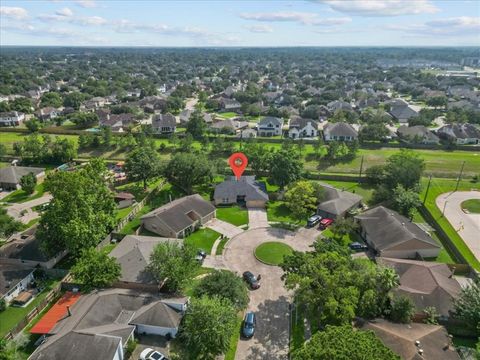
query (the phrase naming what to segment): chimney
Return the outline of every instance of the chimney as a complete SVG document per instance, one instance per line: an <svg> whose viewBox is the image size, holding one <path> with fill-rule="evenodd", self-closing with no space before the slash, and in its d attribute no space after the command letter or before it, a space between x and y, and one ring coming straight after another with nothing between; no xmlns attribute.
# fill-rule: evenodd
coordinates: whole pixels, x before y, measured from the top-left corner
<svg viewBox="0 0 480 360"><path fill-rule="evenodd" d="M72 314L70 310L70 306L67 305L66 307L67 311L67 313L69 317L73 315Z"/></svg>

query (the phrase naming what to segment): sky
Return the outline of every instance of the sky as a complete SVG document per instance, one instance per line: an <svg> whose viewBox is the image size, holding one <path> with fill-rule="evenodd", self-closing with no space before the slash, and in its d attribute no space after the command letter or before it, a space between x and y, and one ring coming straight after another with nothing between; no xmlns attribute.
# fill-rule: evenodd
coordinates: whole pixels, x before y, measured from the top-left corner
<svg viewBox="0 0 480 360"><path fill-rule="evenodd" d="M308 1L240 0L193 1L141 0L38 0L20 1L0 0L0 45L147 46L170 47L235 46L255 46L270 47L293 46L480 46L480 0L312 0Z"/></svg>

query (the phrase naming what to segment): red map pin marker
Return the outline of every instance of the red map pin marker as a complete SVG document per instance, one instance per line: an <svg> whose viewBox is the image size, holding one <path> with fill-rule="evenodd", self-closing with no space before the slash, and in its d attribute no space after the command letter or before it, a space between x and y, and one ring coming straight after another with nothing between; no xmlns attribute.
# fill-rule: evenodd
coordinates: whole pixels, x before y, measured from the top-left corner
<svg viewBox="0 0 480 360"><path fill-rule="evenodd" d="M237 153L232 154L229 159L229 164L233 172L237 179L238 180L239 180L245 169L247 167L248 161L247 157L242 153L241 152L237 152Z"/></svg>

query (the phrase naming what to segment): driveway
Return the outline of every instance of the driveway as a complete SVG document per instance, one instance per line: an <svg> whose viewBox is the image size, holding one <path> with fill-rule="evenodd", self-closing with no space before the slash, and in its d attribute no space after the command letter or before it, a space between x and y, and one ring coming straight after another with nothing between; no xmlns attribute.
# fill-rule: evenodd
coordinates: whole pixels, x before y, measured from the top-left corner
<svg viewBox="0 0 480 360"><path fill-rule="evenodd" d="M442 211L443 211L445 205L444 215L453 227L462 238L473 253L476 258L480 261L480 242L479 238L480 228L480 214L467 214L462 211L461 207L461 203L466 200L473 199L480 199L480 191L462 191L460 192L453 192L443 194L437 197L436 202L437 207Z"/></svg>
<svg viewBox="0 0 480 360"><path fill-rule="evenodd" d="M231 238L243 232L244 230L236 226L224 221L220 220L216 218L214 218L208 222L205 226L227 237L227 238Z"/></svg>
<svg viewBox="0 0 480 360"><path fill-rule="evenodd" d="M262 274L260 290L250 291L250 301L248 309L257 313L257 325L255 336L249 340L239 340L235 360L269 359L276 360L288 359L289 341L289 306L291 299L291 293L286 290L281 279L282 271L279 267L266 265L258 261L254 255L255 248L262 243L268 241L277 241L287 244L296 250L307 251L319 232L301 231L297 234L283 229L267 227L250 229L232 238L227 244L224 251L224 258L226 265L240 276L246 270L252 271L255 275Z"/></svg>
<svg viewBox="0 0 480 360"><path fill-rule="evenodd" d="M37 212L32 211L31 208L49 202L52 198L51 194L46 194L39 198L27 202L19 203L14 203L7 207L7 212L11 217L24 223L28 223L31 220L39 216ZM26 212L25 216L20 214L25 211Z"/></svg>
<svg viewBox="0 0 480 360"><path fill-rule="evenodd" d="M249 225L249 229L268 227L269 226L268 222L266 209L262 208L248 208Z"/></svg>
<svg viewBox="0 0 480 360"><path fill-rule="evenodd" d="M138 360L142 351L147 348L151 348L158 351L166 356L170 355L169 354L169 343L165 337L152 335L147 335L135 334L135 338L137 339L138 343L134 351L129 359L132 360Z"/></svg>

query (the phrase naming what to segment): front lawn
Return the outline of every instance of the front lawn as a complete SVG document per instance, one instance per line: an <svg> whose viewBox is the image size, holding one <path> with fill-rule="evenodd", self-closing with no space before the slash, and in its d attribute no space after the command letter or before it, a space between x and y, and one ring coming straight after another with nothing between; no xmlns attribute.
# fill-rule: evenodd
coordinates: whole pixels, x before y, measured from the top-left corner
<svg viewBox="0 0 480 360"><path fill-rule="evenodd" d="M306 219L300 221L294 217L290 209L286 205L285 201L269 201L267 205L267 215L268 221L273 222L282 222L295 224L300 225L306 225Z"/></svg>
<svg viewBox="0 0 480 360"><path fill-rule="evenodd" d="M14 191L1 200L4 202L15 203L23 203L32 200L37 199L43 196L45 191L44 188L44 183L39 183L41 184L37 184L35 188L35 192L31 195L27 194L24 190L21 189Z"/></svg>
<svg viewBox="0 0 480 360"><path fill-rule="evenodd" d="M347 246L351 243L356 242L364 243L363 239L362 239L358 233L354 232L349 233L345 235L340 239L336 238L330 229L327 229L322 232L322 235L326 237L327 238L334 239L342 244L342 245Z"/></svg>
<svg viewBox="0 0 480 360"><path fill-rule="evenodd" d="M284 256L292 254L293 250L291 247L283 243L277 242L265 242L258 246L255 250L255 257L260 261L266 264L271 265L278 265L282 263Z"/></svg>
<svg viewBox="0 0 480 360"><path fill-rule="evenodd" d="M244 208L237 206L232 206L230 207L221 207L217 208L216 213L216 217L221 220L232 224L236 226L240 226L248 224L248 211Z"/></svg>
<svg viewBox="0 0 480 360"><path fill-rule="evenodd" d="M211 229L207 228L201 228L191 234L185 238L185 243L190 244L194 246L198 249L204 250L209 255L213 246L216 240L221 234Z"/></svg>
<svg viewBox="0 0 480 360"><path fill-rule="evenodd" d="M478 199L471 199L463 202L462 201L461 208L465 210L466 210L470 213L480 214L480 200Z"/></svg>

